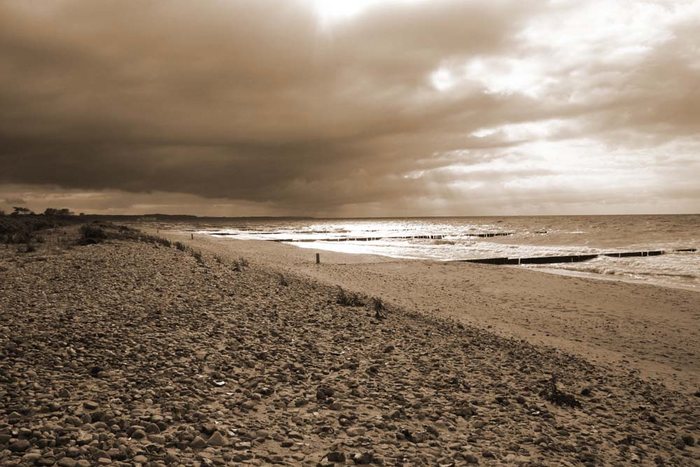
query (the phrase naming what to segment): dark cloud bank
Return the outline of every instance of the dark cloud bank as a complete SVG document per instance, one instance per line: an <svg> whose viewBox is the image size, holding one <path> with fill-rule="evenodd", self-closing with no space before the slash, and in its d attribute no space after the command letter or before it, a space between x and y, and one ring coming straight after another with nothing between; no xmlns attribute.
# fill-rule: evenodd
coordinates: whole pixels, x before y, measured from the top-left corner
<svg viewBox="0 0 700 467"><path fill-rule="evenodd" d="M354 17L322 23L309 1L124 1L62 0L54 2L1 1L0 6L0 198L31 198L36 202L64 202L72 207L121 212L153 210L215 214L405 215L410 214L487 214L669 211L694 212L700 204L700 101L699 12L690 2L640 3L633 22L600 20L609 2L438 1L392 2L374 5ZM590 16L592 33L575 21Z"/></svg>

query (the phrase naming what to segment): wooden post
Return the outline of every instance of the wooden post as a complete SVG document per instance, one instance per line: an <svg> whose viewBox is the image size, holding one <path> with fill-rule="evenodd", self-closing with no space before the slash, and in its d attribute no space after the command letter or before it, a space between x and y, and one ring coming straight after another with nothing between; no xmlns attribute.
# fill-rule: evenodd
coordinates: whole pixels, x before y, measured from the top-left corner
<svg viewBox="0 0 700 467"><path fill-rule="evenodd" d="M191 235L191 238L193 241L194 237L193 232Z"/></svg>
<svg viewBox="0 0 700 467"><path fill-rule="evenodd" d="M320 253L316 253L316 264L320 264Z"/></svg>

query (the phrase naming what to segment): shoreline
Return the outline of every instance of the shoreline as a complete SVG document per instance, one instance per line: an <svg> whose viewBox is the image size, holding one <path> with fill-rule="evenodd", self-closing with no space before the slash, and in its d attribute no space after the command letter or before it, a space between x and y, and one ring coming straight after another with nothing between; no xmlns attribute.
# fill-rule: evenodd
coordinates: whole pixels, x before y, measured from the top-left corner
<svg viewBox="0 0 700 467"><path fill-rule="evenodd" d="M284 243L297 248L319 252L331 252L340 254L357 255L388 258L392 260L409 261L423 261L435 263L475 263L496 265L501 267L518 268L523 267L529 270L550 274L583 278L595 280L624 282L631 284L649 285L659 287L691 291L700 293L698 286L683 285L671 282L655 282L619 275L612 275L544 266L536 266L532 263L514 264L507 262L500 263L491 260L503 258L461 259L438 259L388 255L364 253L350 253L289 243ZM602 253L601 254L581 255L592 259L612 256L612 254ZM241 241L258 241L256 240L245 240L230 238L230 240ZM567 261L561 261L560 264L571 264ZM674 253L684 251L684 250L670 251ZM588 261L583 261L576 264L584 264ZM510 260L517 260L517 258L506 258Z"/></svg>
<svg viewBox="0 0 700 467"><path fill-rule="evenodd" d="M341 253L256 240L240 240L199 235L192 241L189 233L161 230L159 235L186 243L211 253L231 258L241 256L279 270L302 275L329 285L337 285L349 290L377 296L400 307L432 316L448 317L504 336L554 348L586 358L595 363L638 372L642 377L665 384L669 388L688 392L700 389L700 293L692 290L552 273L535 269L503 268L477 264L389 258L385 256ZM321 265L314 264L315 252L321 253Z"/></svg>

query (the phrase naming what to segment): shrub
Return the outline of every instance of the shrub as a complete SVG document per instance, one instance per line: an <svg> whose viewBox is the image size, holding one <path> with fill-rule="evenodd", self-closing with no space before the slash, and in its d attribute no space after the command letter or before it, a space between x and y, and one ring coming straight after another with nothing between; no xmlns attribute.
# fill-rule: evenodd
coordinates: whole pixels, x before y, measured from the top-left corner
<svg viewBox="0 0 700 467"><path fill-rule="evenodd" d="M160 245L168 248L172 247L172 242L169 240L161 237L149 235L142 235L138 237L138 240L148 243L152 243L156 245Z"/></svg>
<svg viewBox="0 0 700 467"><path fill-rule="evenodd" d="M280 285L285 287L289 286L289 283L287 279L284 275L280 273L279 276L279 283Z"/></svg>
<svg viewBox="0 0 700 467"><path fill-rule="evenodd" d="M80 227L80 238L79 242L84 245L100 243L107 239L107 234L103 228L99 226L90 224L86 224Z"/></svg>
<svg viewBox="0 0 700 467"><path fill-rule="evenodd" d="M545 388L540 393L541 396L548 401L560 406L581 407L581 404L574 395L563 392L557 386L557 379L556 375L552 375L550 380Z"/></svg>
<svg viewBox="0 0 700 467"><path fill-rule="evenodd" d="M242 257L239 257L238 259L233 262L233 270L237 272L241 272L245 270L249 265L249 264L248 260Z"/></svg>
<svg viewBox="0 0 700 467"><path fill-rule="evenodd" d="M30 239L34 237L34 233L38 231L56 227L70 223L64 218L47 218L43 216L22 215L20 216L4 216L0 217L0 243L15 244L25 243Z"/></svg>
<svg viewBox="0 0 700 467"><path fill-rule="evenodd" d="M196 250L192 250L192 255L195 259L200 265L204 265L206 264L204 260L203 256L201 252Z"/></svg>
<svg viewBox="0 0 700 467"><path fill-rule="evenodd" d="M184 244L182 242L176 241L175 244L174 244L177 250L185 252L187 251L188 247Z"/></svg>
<svg viewBox="0 0 700 467"><path fill-rule="evenodd" d="M384 314L386 311L386 307L382 300L381 299L377 297L373 297L371 300L372 309L375 311L375 318L378 319L382 319L386 316Z"/></svg>
<svg viewBox="0 0 700 467"><path fill-rule="evenodd" d="M343 306L360 307L365 306L365 300L358 294L351 292L345 291L342 287L338 287L338 293L336 297L336 303Z"/></svg>

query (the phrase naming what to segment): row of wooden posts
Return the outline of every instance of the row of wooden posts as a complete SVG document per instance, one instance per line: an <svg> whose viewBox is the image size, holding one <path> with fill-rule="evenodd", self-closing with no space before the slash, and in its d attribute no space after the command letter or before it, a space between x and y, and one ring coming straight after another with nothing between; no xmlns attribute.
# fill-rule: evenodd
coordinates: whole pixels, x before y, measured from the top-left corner
<svg viewBox="0 0 700 467"><path fill-rule="evenodd" d="M464 262L497 265L549 264L560 263L570 263L587 261L601 256L622 258L623 257L646 257L663 255L669 253L665 250L651 250L647 251L613 252L598 254L568 255L517 258L503 257L470 259L454 260L454 262ZM425 238L442 238L442 235L427 235L423 236L401 237L391 237L394 238L408 239ZM336 239L332 241L362 241L380 239L380 237L374 238L358 238ZM672 252L696 252L697 248L680 248L669 251ZM487 234L473 234L473 236L497 236L510 235L510 233L491 233ZM315 253L316 264L321 264L320 253ZM307 241L305 240L277 240L276 238L275 242ZM191 239L194 240L194 234L191 232Z"/></svg>

